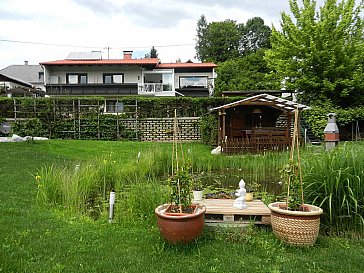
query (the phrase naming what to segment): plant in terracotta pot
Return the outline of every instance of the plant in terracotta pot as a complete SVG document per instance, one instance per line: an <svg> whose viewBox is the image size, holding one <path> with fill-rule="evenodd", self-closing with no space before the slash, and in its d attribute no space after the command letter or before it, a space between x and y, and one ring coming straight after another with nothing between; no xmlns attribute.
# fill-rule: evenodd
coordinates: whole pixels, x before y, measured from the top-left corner
<svg viewBox="0 0 364 273"><path fill-rule="evenodd" d="M204 216L206 209L205 207L197 204L191 204L191 197L190 193L192 184L192 178L190 172L190 164L183 154L182 146L177 144L178 138L178 128L176 114L175 110L175 115L173 141L172 166L171 174L168 180L168 185L170 189L170 203L158 206L155 210L159 229L162 236L165 240L171 243L187 243L199 237L202 233L204 226Z"/></svg>
<svg viewBox="0 0 364 273"><path fill-rule="evenodd" d="M298 124L299 118L299 113L298 109L295 109L295 115L294 130L290 154L290 158L287 164L283 166L281 172L285 190L286 192L286 197L284 202L276 202L268 205L271 211L271 223L274 234L286 243L297 246L313 246L319 233L320 221L320 216L323 212L321 208L304 203L304 198L300 156L299 151L299 142L298 138L299 134Z"/></svg>
<svg viewBox="0 0 364 273"><path fill-rule="evenodd" d="M192 183L193 201L202 201L203 197L203 185L201 180L199 179L194 179Z"/></svg>

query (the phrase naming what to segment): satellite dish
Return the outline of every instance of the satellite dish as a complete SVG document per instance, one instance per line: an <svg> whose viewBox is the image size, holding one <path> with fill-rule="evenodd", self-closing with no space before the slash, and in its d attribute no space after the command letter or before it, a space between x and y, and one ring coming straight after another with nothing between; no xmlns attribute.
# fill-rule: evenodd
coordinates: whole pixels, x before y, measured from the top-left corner
<svg viewBox="0 0 364 273"><path fill-rule="evenodd" d="M0 124L0 132L4 134L9 134L11 131L11 124L7 122L3 122L5 123Z"/></svg>

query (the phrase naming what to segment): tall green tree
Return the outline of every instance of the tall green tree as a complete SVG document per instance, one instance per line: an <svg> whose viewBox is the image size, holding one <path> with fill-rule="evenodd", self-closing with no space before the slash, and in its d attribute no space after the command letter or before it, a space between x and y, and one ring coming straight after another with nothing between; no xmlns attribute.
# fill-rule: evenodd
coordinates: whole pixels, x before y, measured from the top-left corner
<svg viewBox="0 0 364 273"><path fill-rule="evenodd" d="M364 0L357 5L354 0L343 0L339 3L335 0L328 0L317 10L315 0L290 0L290 8L293 18L282 12L281 21L281 30L272 29L271 43L272 49L267 51L265 58L270 68L277 77L284 82L286 88L298 91L303 102L310 102L314 100L328 100L338 106L345 107L364 104L364 64L363 60L364 54L364 25L362 15Z"/></svg>
<svg viewBox="0 0 364 273"><path fill-rule="evenodd" d="M248 20L245 25L246 26L242 25L241 30L242 30L242 34L240 42L239 51L240 49L241 54L246 55L251 54L249 53L255 52L259 49L264 48L270 48L270 42L271 28L265 25L263 19L259 17L255 17Z"/></svg>
<svg viewBox="0 0 364 273"><path fill-rule="evenodd" d="M197 25L196 50L196 57L201 61L211 61L217 63L225 61L229 59L234 58L239 56L239 42L241 35L240 27L235 21L231 20L226 20L224 21L207 23L206 19L203 14L198 21Z"/></svg>
<svg viewBox="0 0 364 273"><path fill-rule="evenodd" d="M261 90L274 89L279 87L279 82L275 82L275 81L266 77L266 75L269 71L266 61L264 59L264 53L265 49L260 49L255 52L239 58L228 60L223 63L221 63L217 69L217 73L218 77L215 81L215 96L224 91L256 90Z"/></svg>
<svg viewBox="0 0 364 273"><path fill-rule="evenodd" d="M153 45L149 53L145 54L145 58L158 58L158 53L154 46Z"/></svg>
<svg viewBox="0 0 364 273"><path fill-rule="evenodd" d="M153 58L158 58L158 53L154 46L153 45L150 51L150 57Z"/></svg>
<svg viewBox="0 0 364 273"><path fill-rule="evenodd" d="M207 38L206 59L213 62L218 63L223 62L230 59L235 58L239 56L239 45L240 37L239 26L235 21L231 20L227 20L219 22L213 22L208 25Z"/></svg>
<svg viewBox="0 0 364 273"><path fill-rule="evenodd" d="M197 22L197 31L195 48L196 52L196 58L202 61L212 61L217 63L221 62L252 53L261 48L269 48L270 45L269 38L271 30L268 26L264 25L264 20L259 17L255 17L248 20L245 26L232 20L228 20L208 23L205 16L203 14Z"/></svg>
<svg viewBox="0 0 364 273"><path fill-rule="evenodd" d="M205 15L201 15L197 23L196 33L197 31L196 39L196 43L195 47L196 53L196 58L200 60L201 61L206 61L207 57L206 49L207 47L207 33L206 35L208 24Z"/></svg>

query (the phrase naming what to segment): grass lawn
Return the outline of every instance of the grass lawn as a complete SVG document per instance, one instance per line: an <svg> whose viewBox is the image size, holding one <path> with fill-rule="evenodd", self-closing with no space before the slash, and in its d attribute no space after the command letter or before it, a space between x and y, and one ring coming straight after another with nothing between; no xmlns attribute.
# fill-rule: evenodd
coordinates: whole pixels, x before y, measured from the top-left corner
<svg viewBox="0 0 364 273"><path fill-rule="evenodd" d="M28 143L0 143L1 156L0 161L0 272L363 272L364 242L360 240L350 240L341 238L319 236L316 246L309 248L294 248L285 245L276 240L270 230L259 230L252 228L244 230L223 230L217 231L207 230L199 240L186 246L178 246L170 245L161 240L156 225L147 225L141 221L133 224L108 224L107 219L93 221L86 217L79 217L68 214L64 211L37 205L36 200L37 186L33 176L39 168L47 164L66 164L99 157L112 151L122 160L126 161L137 156L138 151L164 148L170 144L130 142L78 141L66 141L53 140L44 142ZM210 148L201 144L188 144L200 153L208 156Z"/></svg>

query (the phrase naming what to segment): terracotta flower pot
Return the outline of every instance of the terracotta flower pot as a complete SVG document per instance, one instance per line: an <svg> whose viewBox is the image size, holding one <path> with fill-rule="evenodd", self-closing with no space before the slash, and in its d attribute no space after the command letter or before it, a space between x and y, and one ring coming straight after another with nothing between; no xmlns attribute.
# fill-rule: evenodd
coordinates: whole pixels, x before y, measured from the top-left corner
<svg viewBox="0 0 364 273"><path fill-rule="evenodd" d="M319 232L320 222L320 216L323 212L323 210L316 206L305 204L303 205L304 211L293 211L285 209L286 205L284 202L278 202L267 205L271 211L271 223L274 234L283 241L291 245L300 246L312 246L316 241Z"/></svg>
<svg viewBox="0 0 364 273"><path fill-rule="evenodd" d="M155 209L155 213L157 216L158 227L163 238L167 241L174 244L177 243L187 243L199 237L202 233L205 224L204 219L205 212L206 210L205 206L196 205L195 213L191 214L183 213L168 213L166 212L170 204L166 204L159 206Z"/></svg>

